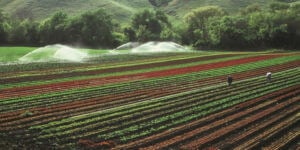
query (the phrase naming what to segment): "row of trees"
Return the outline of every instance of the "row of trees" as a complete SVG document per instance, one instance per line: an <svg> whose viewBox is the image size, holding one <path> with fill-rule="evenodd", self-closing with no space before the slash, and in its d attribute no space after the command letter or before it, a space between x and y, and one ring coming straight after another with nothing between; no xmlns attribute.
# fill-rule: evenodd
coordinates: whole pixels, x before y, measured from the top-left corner
<svg viewBox="0 0 300 150"><path fill-rule="evenodd" d="M194 46L199 48L203 47L240 48L274 47L281 48L293 48L295 49L300 47L300 5L292 5L284 3L272 3L269 10L262 10L257 4L251 5L244 9L237 15L229 15L219 7L214 6L208 7L203 7L195 10L186 16L187 22L188 22L187 33L184 41L189 44L193 44Z"/></svg>
<svg viewBox="0 0 300 150"><path fill-rule="evenodd" d="M110 16L101 10L97 10L99 11L85 13L78 17L70 18L65 13L59 12L55 13L52 17L43 21L39 23L30 21L30 20L17 21L9 19L2 14L0 20L0 44L28 45L41 45L58 43L71 44L81 44L93 47L101 46L108 47L118 44L114 35L113 31L114 25Z"/></svg>
<svg viewBox="0 0 300 150"><path fill-rule="evenodd" d="M260 48L265 47L288 48L300 49L300 4L278 3L272 3L267 10L263 10L259 5L255 4L249 6L237 14L231 15L218 6L211 6L201 7L192 11L185 16L185 21L179 26L172 26L166 14L161 11L155 11L145 10L134 15L129 25L125 27L121 27L116 23L112 19L107 13L102 10L92 12L88 12L76 17L70 17L66 14L61 12L56 13L51 17L41 22L36 22L29 20L16 21L0 13L0 45L42 45L58 43L69 44L78 44L93 47L114 47L122 43L130 41L137 41L144 42L148 41L171 40L180 43L194 46L196 48Z"/></svg>

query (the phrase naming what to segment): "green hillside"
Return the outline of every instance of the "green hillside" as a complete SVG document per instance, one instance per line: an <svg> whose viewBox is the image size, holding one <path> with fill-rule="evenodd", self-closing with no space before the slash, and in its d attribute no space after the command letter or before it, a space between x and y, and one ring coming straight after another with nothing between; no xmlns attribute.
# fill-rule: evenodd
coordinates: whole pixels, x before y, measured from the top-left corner
<svg viewBox="0 0 300 150"><path fill-rule="evenodd" d="M29 0L25 1L21 0L13 0L15 1L7 0L1 0L0 5L1 9L6 13L18 18L31 18L39 20L46 18L50 16L56 12L59 11L65 12L70 15L75 15L80 14L86 11L92 11L101 8L105 10L112 15L114 19L119 19L124 22L134 13L142 9L151 7L151 4L146 0L71 0L73 1L67 0Z"/></svg>
<svg viewBox="0 0 300 150"><path fill-rule="evenodd" d="M168 14L172 14L181 17L185 15L187 13L192 9L199 7L210 5L216 5L220 6L227 11L231 13L234 13L239 11L240 9L245 7L251 4L256 3L261 4L263 8L264 7L268 4L265 0L187 0L189 1L181 0L173 0L173 2L169 3L169 5L165 8L164 8ZM267 0L267 1L271 1L272 0Z"/></svg>
<svg viewBox="0 0 300 150"><path fill-rule="evenodd" d="M128 21L132 15L136 12L146 8L149 9L154 9L158 8L163 10L169 15L181 18L183 16L192 9L203 6L212 5L218 5L222 7L229 12L232 13L236 12L250 4L255 3L261 4L263 8L275 0L25 0L0 0L0 8L6 13L14 17L21 18L30 18L38 20L41 20L48 17L58 11L63 11L70 15L75 15L80 14L86 11L99 9L100 8L104 9L112 15L114 19L124 23Z"/></svg>
<svg viewBox="0 0 300 150"><path fill-rule="evenodd" d="M127 22L131 15L138 11L142 9L148 8L149 9L158 8L163 10L167 13L172 16L182 17L183 16L192 9L198 7L210 5L218 5L222 7L229 12L233 13L238 12L241 8L245 7L250 4L255 3L261 4L263 8L273 1L273 0L253 0L171 0L167 1L155 0L25 0L27 1L21 0L0 0L0 8L6 13L15 17L22 18L30 18L40 20L48 17L54 13L54 12L61 11L68 13L70 15L76 15L89 10L95 10L100 8L104 9L112 15L114 19L119 20L122 22Z"/></svg>

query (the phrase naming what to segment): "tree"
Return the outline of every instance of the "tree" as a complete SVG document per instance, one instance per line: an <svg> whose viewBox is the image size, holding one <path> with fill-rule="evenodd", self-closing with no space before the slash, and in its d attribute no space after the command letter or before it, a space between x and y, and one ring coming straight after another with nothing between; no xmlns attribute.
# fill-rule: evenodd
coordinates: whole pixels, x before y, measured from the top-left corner
<svg viewBox="0 0 300 150"><path fill-rule="evenodd" d="M41 43L46 44L62 43L73 44L78 44L87 46L92 47L104 46L105 47L111 47L118 43L118 41L123 39L123 36L117 33L113 35L113 25L111 17L106 13L102 10L98 10L93 12L87 12L79 16L69 19L65 13L59 12L55 13L52 17L40 23L39 29L39 33L41 38Z"/></svg>
<svg viewBox="0 0 300 150"><path fill-rule="evenodd" d="M274 0L278 2L283 2L287 3L296 2L298 0Z"/></svg>
<svg viewBox="0 0 300 150"><path fill-rule="evenodd" d="M241 15L246 15L256 12L261 12L262 10L259 4L255 3L253 4L252 4L248 6L245 8L241 9Z"/></svg>
<svg viewBox="0 0 300 150"><path fill-rule="evenodd" d="M41 23L39 29L40 27L41 43L47 44L64 43L66 42L65 28L68 20L68 15L62 12L57 12L49 19L47 19L43 22Z"/></svg>
<svg viewBox="0 0 300 150"><path fill-rule="evenodd" d="M296 4L291 4L290 11L291 9L292 13L295 13L293 14L297 16L298 15L299 17L300 11L300 3L294 3Z"/></svg>
<svg viewBox="0 0 300 150"><path fill-rule="evenodd" d="M137 39L136 34L134 30L135 29L133 29L130 27L125 27L123 30L124 34L127 38L127 41L136 41Z"/></svg>
<svg viewBox="0 0 300 150"><path fill-rule="evenodd" d="M166 5L171 1L173 0L149 0L150 3L154 6L158 7Z"/></svg>
<svg viewBox="0 0 300 150"><path fill-rule="evenodd" d="M39 45L40 43L39 44L40 39L38 29L38 23L36 22L31 21L27 20L25 20L23 21L23 25L24 25L26 30L25 35L25 43L31 45Z"/></svg>
<svg viewBox="0 0 300 150"><path fill-rule="evenodd" d="M14 21L12 24L12 27L9 32L8 42L12 44L25 44L25 39L26 29L23 23L18 21Z"/></svg>
<svg viewBox="0 0 300 150"><path fill-rule="evenodd" d="M111 47L114 40L113 37L113 26L111 17L106 13L102 10L97 10L99 11L85 13L79 18L82 22L82 26L80 30L81 32L81 37L84 44L94 47L101 46Z"/></svg>
<svg viewBox="0 0 300 150"><path fill-rule="evenodd" d="M38 23L31 21L30 21L27 19L22 21L17 20L11 21L11 26L9 30L8 38L8 42L9 44L26 45L39 45L39 38L38 27Z"/></svg>
<svg viewBox="0 0 300 150"><path fill-rule="evenodd" d="M209 39L210 39L208 31L208 25L209 19L216 17L221 17L225 15L226 14L224 10L221 8L217 6L205 6L207 7L202 7L195 9L190 13L188 13L185 17L186 20L188 24L188 31L187 31L190 36L190 43L197 47L208 47L210 44Z"/></svg>
<svg viewBox="0 0 300 150"><path fill-rule="evenodd" d="M247 37L248 35L248 24L247 19L241 16L225 16L218 20L216 20L220 22L215 24L219 24L219 36L218 35L214 36L216 37L216 43L217 45L219 41L219 45L220 47L225 48L245 48L249 46L248 43L249 42Z"/></svg>
<svg viewBox="0 0 300 150"><path fill-rule="evenodd" d="M167 28L171 28L171 25L166 15L166 14L161 11L155 11L155 12L148 10L146 10L142 11L144 12L138 13L134 15L131 24L134 31L135 29L137 39L138 41L147 42L145 41L155 40L153 41L161 40L161 33Z"/></svg>
<svg viewBox="0 0 300 150"><path fill-rule="evenodd" d="M65 32L66 30L67 40L66 38L67 42L67 43L72 44L79 44L79 45L83 44L83 40L82 33L81 29L82 29L84 24L80 17L75 17L73 18L69 21L67 23L66 28Z"/></svg>
<svg viewBox="0 0 300 150"><path fill-rule="evenodd" d="M269 5L271 6L269 6L272 12L284 10L287 10L290 6L290 4L286 3L276 2L274 2Z"/></svg>
<svg viewBox="0 0 300 150"><path fill-rule="evenodd" d="M0 11L0 44L5 44L7 42L8 30L9 26L7 22L7 17L3 14L1 10Z"/></svg>
<svg viewBox="0 0 300 150"><path fill-rule="evenodd" d="M175 30L171 28L167 28L163 30L160 35L160 39L164 41L179 41L180 39L179 34L173 31Z"/></svg>
<svg viewBox="0 0 300 150"><path fill-rule="evenodd" d="M158 40L158 39L157 35L156 35L150 32L152 31L148 30L147 26L143 25L140 25L137 30L136 33L138 40L138 41L142 42L146 42L152 40Z"/></svg>
<svg viewBox="0 0 300 150"><path fill-rule="evenodd" d="M276 47L294 49L299 49L300 45L300 23L299 10L297 10L291 7L287 11L283 10L284 11L279 11L276 13L272 13L272 22L274 25L270 34L271 39L270 44L271 46Z"/></svg>

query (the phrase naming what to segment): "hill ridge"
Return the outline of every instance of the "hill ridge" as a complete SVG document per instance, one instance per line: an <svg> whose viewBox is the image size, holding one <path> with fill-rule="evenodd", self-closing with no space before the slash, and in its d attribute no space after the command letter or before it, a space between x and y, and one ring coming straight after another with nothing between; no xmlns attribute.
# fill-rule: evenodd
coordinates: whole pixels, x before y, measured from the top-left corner
<svg viewBox="0 0 300 150"><path fill-rule="evenodd" d="M23 19L28 18L36 20L42 20L54 14L55 12L60 11L64 12L72 16L81 14L87 11L91 11L102 8L110 14L112 15L113 19L118 20L122 23L127 22L128 24L129 20L134 13L144 9L160 9L166 12L168 15L176 17L182 17L192 9L199 7L211 5L216 5L220 6L229 12L234 13L238 12L242 8L248 5L253 3L257 3L264 7L268 6L273 0L265 1L267 0L163 0L112 0L72 0L71 2L68 0L26 0L28 1L20 0L0 0L0 8L5 13L16 18Z"/></svg>

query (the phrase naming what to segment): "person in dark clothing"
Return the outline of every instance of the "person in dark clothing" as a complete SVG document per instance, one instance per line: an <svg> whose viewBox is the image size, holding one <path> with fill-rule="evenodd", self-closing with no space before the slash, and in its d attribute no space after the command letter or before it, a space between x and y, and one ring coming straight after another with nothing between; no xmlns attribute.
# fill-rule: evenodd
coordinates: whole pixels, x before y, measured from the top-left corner
<svg viewBox="0 0 300 150"><path fill-rule="evenodd" d="M267 72L266 77L267 82L271 82L271 78L272 74L271 72Z"/></svg>
<svg viewBox="0 0 300 150"><path fill-rule="evenodd" d="M227 78L228 87L229 85L230 87L233 81L233 78L229 75Z"/></svg>

